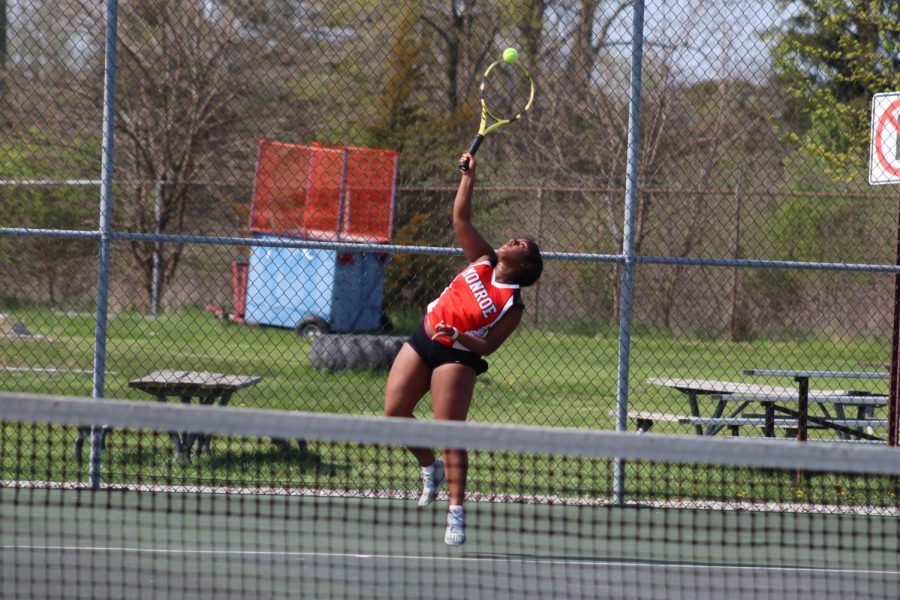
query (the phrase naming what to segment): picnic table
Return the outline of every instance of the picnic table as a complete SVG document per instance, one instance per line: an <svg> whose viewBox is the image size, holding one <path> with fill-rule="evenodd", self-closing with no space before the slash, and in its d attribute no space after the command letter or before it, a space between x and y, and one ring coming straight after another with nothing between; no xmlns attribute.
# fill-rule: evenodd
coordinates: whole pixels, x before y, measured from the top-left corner
<svg viewBox="0 0 900 600"><path fill-rule="evenodd" d="M192 371L158 370L129 382L129 387L149 393L159 401L166 403L170 398L176 398L183 404L190 404L196 401L201 405L213 405L226 406L238 390L256 385L261 381L262 376L230 375L226 374ZM211 436L189 432L170 431L169 435L174 445L176 459L189 461L192 448L198 456L203 449L209 454ZM81 427L75 445L76 457L80 459L84 441L90 434L90 427ZM284 440L277 440L276 444L285 444Z"/></svg>
<svg viewBox="0 0 900 600"><path fill-rule="evenodd" d="M810 378L855 379L872 379L885 380L889 379L889 373L877 371L837 371L815 370L765 369L746 369L743 374L759 376L788 377L793 378L797 383L797 410L798 424L797 439L803 441L807 439L807 432L809 420L809 382ZM859 402L851 404L857 408L856 421L873 420L873 410L874 406L887 404L887 397L880 395L872 395L867 392L857 391L848 391L847 394L853 396L871 396L879 398L877 403ZM832 422L846 420L844 408L847 404L837 402L833 404L837 419L831 419ZM881 439L868 434L864 434L861 429L855 429L855 437L876 440ZM843 439L850 439L847 431L837 428L838 434ZM826 417L831 418L824 405L820 405Z"/></svg>
<svg viewBox="0 0 900 600"><path fill-rule="evenodd" d="M251 376L192 371L159 370L129 382L129 387L149 393L159 401L165 403L170 397L177 398L183 404L190 404L195 400L201 405L211 405L226 406L236 391L253 386L261 381L262 376ZM211 435L173 431L168 433L174 445L176 459L189 461L191 452L196 442L195 454L199 455L204 449L209 455Z"/></svg>
<svg viewBox="0 0 900 600"><path fill-rule="evenodd" d="M650 378L647 383L677 390L687 396L690 416L667 415L678 422L693 426L697 435L714 435L726 428L730 429L733 435L738 435L740 426L762 427L765 436L774 438L776 428L786 428L789 435L795 435L800 439L805 439L808 428L835 430L841 439L853 439L882 440L869 432L876 427L886 427L888 421L872 417L874 407L887 405L887 396L849 390L809 390L807 377L804 388L798 388L714 380ZM701 397L716 402L711 414L705 416L700 406ZM650 426L645 413L631 413L646 430ZM810 416L808 410L810 402L822 410L824 416ZM762 414L746 413L746 407L757 404L762 408ZM856 416L848 417L845 410L848 406L857 409ZM805 405L801 405L801 396L806 397ZM754 369L752 375L763 372ZM835 415L830 414L829 407L833 408ZM805 428L800 438L801 426Z"/></svg>

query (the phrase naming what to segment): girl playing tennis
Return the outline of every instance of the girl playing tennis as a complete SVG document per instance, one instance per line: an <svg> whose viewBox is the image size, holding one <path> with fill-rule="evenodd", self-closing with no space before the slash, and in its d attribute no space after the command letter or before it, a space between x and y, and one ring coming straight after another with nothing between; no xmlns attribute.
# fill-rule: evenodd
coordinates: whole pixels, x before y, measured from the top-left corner
<svg viewBox="0 0 900 600"><path fill-rule="evenodd" d="M472 398L476 376L488 370L487 362L481 357L492 354L520 324L524 307L520 298L520 288L534 284L542 273L543 261L537 244L529 238L519 237L511 239L495 251L471 223L471 202L476 174L475 157L466 152L461 159L468 160L468 170L462 173L453 208L453 223L456 236L469 264L428 307L423 323L403 346L395 359L387 381L385 397L385 416L413 418L414 407L427 392L431 392L434 418L465 421ZM424 489L418 503L423 507L432 504L446 476L450 500L445 542L450 545L462 545L465 540L463 505L467 466L467 451L455 449L444 449L440 461L429 448L409 448L422 468Z"/></svg>

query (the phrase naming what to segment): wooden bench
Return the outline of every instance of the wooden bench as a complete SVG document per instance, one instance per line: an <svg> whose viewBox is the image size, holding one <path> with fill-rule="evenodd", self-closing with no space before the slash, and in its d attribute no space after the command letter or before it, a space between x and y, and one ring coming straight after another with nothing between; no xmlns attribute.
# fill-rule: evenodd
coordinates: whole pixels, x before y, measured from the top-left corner
<svg viewBox="0 0 900 600"><path fill-rule="evenodd" d="M767 424L767 419L765 415L750 414L730 417L698 417L649 411L640 411L632 410L627 412L628 419L635 421L638 434L648 432L656 422L673 423L698 427L707 427L728 428L733 436L738 436L740 427L758 427L765 428ZM887 419L871 418L844 418L828 420L834 425L861 430L887 427ZM798 425L796 418L775 417L770 424L773 428L786 430L786 437L795 437ZM825 429L825 426L812 422L808 424L808 429ZM616 416L617 412L611 411L611 416Z"/></svg>
<svg viewBox="0 0 900 600"><path fill-rule="evenodd" d="M796 418L776 417L770 420L764 415L745 415L736 417L686 417L680 422L683 424L729 428L733 436L739 435L739 428L743 426L767 428L767 426L786 430L786 437L796 437L798 423ZM861 430L872 428L886 428L888 419L869 418L847 419L829 419L829 424ZM827 429L827 427L811 421L807 426L809 430L820 429Z"/></svg>
<svg viewBox="0 0 900 600"><path fill-rule="evenodd" d="M648 432L656 422L673 423L681 425L702 426L727 427L733 436L738 436L740 426L765 426L765 415L749 415L741 417L695 417L687 415L680 415L647 411L627 411L628 418L636 422L638 434ZM796 419L776 419L774 424L776 428L796 429ZM615 412L610 413L615 416Z"/></svg>
<svg viewBox="0 0 900 600"><path fill-rule="evenodd" d="M635 421L637 426L636 433L640 434L649 431L655 422L674 423L681 423L683 419L690 418L686 416L664 413L648 411L627 411L627 418ZM618 414L614 411L610 411L612 416L616 416Z"/></svg>

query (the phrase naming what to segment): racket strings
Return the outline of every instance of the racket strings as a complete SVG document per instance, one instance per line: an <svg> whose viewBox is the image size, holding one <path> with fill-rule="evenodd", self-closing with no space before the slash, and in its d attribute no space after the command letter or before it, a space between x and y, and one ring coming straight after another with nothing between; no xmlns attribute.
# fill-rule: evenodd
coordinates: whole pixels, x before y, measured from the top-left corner
<svg viewBox="0 0 900 600"><path fill-rule="evenodd" d="M520 68L504 63L498 63L486 75L482 83L482 97L488 112L495 118L504 120L513 119L527 108L529 99L531 95L531 80Z"/></svg>

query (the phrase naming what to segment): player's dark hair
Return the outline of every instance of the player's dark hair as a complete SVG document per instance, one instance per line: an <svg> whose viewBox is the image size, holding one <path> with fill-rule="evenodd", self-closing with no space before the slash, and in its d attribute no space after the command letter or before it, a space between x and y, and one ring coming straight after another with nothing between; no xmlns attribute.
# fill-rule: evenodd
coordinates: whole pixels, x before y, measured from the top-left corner
<svg viewBox="0 0 900 600"><path fill-rule="evenodd" d="M520 273L517 278L517 284L521 287L528 287L536 283L542 274L543 266L543 261L538 244L531 238L525 237L528 247L527 268Z"/></svg>

